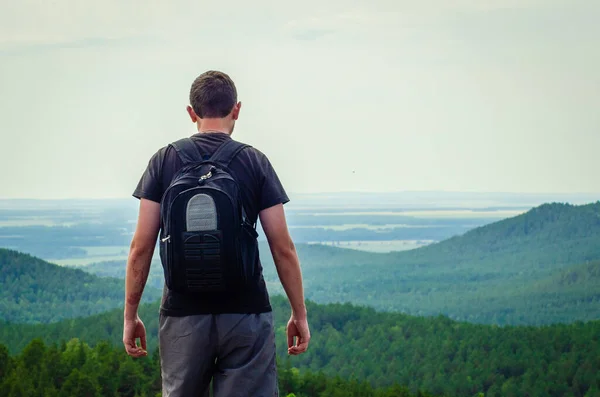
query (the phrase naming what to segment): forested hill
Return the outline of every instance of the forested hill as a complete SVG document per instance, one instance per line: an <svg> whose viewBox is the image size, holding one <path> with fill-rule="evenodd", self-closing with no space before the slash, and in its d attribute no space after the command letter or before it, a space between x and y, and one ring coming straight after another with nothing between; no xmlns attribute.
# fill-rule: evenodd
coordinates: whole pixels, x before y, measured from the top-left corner
<svg viewBox="0 0 600 397"><path fill-rule="evenodd" d="M560 204L545 204L522 215L479 228L465 234L428 247L399 253L379 254L319 245L297 245L305 282L306 296L319 303L348 302L375 307L380 310L397 311L415 315L446 315L456 320L503 325L507 324L536 325L600 319L600 281L594 272L600 262L600 203L579 206ZM283 293L268 246L261 243L261 258L268 287L272 293ZM125 261L114 261L90 265L84 269L105 276L124 277ZM151 269L149 285L158 288L163 284L162 268L156 256Z"/></svg>
<svg viewBox="0 0 600 397"><path fill-rule="evenodd" d="M584 265L577 265L568 268L547 280L540 282L538 286L561 287L569 287L582 289L583 288L588 288L594 285L600 285L600 261L597 261L588 263Z"/></svg>
<svg viewBox="0 0 600 397"><path fill-rule="evenodd" d="M101 312L123 305L124 293L124 284L122 279L98 277L80 270L61 267L44 261L29 255L10 250L0 249L0 320L11 322L50 322L68 318L84 316ZM160 291L148 287L144 294L144 301L152 301L160 298Z"/></svg>
<svg viewBox="0 0 600 397"><path fill-rule="evenodd" d="M580 263L600 259L600 201L598 202L579 206L555 203L539 206L521 215L474 229L460 236L456 236L436 244L412 251L395 254L399 260L419 260L425 265L437 261L459 262L479 260L509 258L505 265L523 265L523 260L540 267L549 267Z"/></svg>
<svg viewBox="0 0 600 397"><path fill-rule="evenodd" d="M416 250L383 254L367 253L330 247L298 246L308 298L321 303L336 302L351 302L384 310L399 311L415 315L446 315L456 320L503 325L507 324L536 325L600 319L600 285L593 271L600 260L600 202L578 206L566 204L545 204L519 216L475 229L462 235ZM267 281L273 286L277 286L273 263L269 255L262 255ZM576 286L561 281L569 275L577 274Z"/></svg>
<svg viewBox="0 0 600 397"><path fill-rule="evenodd" d="M289 304L284 298L274 297L272 302L279 360L284 365L289 358L289 364L302 370L322 371L327 375L366 380L379 387L395 383L408 386L414 391L418 389L437 395L472 397L484 392L486 397L557 396L569 396L594 397L600 394L600 321L540 327L502 327L478 325L452 321L444 317L424 318L395 313L381 313L372 309L345 304L317 305L308 301L308 310L312 336L310 349L305 355L287 358L285 342L285 325L289 315ZM47 344L77 338L92 345L106 339L122 350L122 310L115 310L91 317L44 325L0 325L0 343L10 347L13 354L17 353L33 339L41 337ZM149 338L149 350L155 352L157 341L158 306L154 304L141 306L140 315L145 323ZM333 394L338 395L371 395L367 394ZM306 396L320 395L307 392Z"/></svg>

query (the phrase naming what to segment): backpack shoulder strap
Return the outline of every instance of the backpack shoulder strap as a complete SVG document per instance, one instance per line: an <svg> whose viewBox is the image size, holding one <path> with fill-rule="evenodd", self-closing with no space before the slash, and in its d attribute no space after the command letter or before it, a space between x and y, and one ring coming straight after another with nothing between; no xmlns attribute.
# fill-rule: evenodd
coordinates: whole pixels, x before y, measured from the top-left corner
<svg viewBox="0 0 600 397"><path fill-rule="evenodd" d="M195 142L191 138L183 138L170 144L175 150L178 156L184 165L186 165L194 162L198 162L203 160L203 156Z"/></svg>
<svg viewBox="0 0 600 397"><path fill-rule="evenodd" d="M231 139L227 141L220 145L209 160L218 163L228 168L233 159L243 150L252 146ZM242 219L244 223L250 225L243 203L241 207L242 215ZM256 229L256 222L252 226Z"/></svg>
<svg viewBox="0 0 600 397"><path fill-rule="evenodd" d="M231 139L220 145L211 157L210 160L221 164L228 167L233 159L244 149L251 146Z"/></svg>

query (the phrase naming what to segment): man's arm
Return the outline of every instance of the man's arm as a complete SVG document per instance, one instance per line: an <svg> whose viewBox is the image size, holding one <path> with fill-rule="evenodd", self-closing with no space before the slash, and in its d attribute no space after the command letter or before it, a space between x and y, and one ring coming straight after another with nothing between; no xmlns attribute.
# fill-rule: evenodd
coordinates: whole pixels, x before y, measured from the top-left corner
<svg viewBox="0 0 600 397"><path fill-rule="evenodd" d="M128 354L138 357L146 354L146 335L144 326L138 315L137 311L148 276L160 226L160 204L146 199L141 199L137 227L131 245L127 264L125 286L124 330L123 341ZM141 350L136 344L136 340L139 336L141 343Z"/></svg>
<svg viewBox="0 0 600 397"><path fill-rule="evenodd" d="M278 274L289 300L292 310L292 315L289 322L287 331L288 339L288 354L300 354L307 350L310 337L310 333L307 320L307 314L304 297L302 277L299 259L292 240L288 230L284 211L282 203L259 212L260 221L268 241ZM294 345L294 337L298 337Z"/></svg>

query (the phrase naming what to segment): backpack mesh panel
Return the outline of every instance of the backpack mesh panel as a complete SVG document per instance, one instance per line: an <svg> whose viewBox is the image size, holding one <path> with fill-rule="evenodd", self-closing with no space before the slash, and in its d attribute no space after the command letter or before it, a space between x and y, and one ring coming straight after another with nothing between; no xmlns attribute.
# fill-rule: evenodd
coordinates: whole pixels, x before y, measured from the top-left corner
<svg viewBox="0 0 600 397"><path fill-rule="evenodd" d="M190 199L187 204L186 215L186 225L187 231L202 231L217 230L217 215L216 206L213 198L205 194L197 194Z"/></svg>

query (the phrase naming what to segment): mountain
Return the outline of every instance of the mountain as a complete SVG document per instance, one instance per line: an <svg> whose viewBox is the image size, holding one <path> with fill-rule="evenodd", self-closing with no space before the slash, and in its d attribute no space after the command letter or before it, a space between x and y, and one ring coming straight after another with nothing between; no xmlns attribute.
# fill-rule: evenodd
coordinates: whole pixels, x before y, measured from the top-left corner
<svg viewBox="0 0 600 397"><path fill-rule="evenodd" d="M122 279L98 277L77 269L71 269L58 266L29 255L10 250L0 249L0 320L11 322L19 322L44 323L75 317L86 316L122 306L124 297L124 283ZM161 292L155 289L148 288L144 295L145 301L152 301L160 298Z"/></svg>
<svg viewBox="0 0 600 397"><path fill-rule="evenodd" d="M584 272L578 275L588 281L575 287L560 281L569 270L579 274L587 263L600 260L600 203L577 206L566 204L545 204L521 215L478 228L436 244L410 251L380 254L320 245L297 244L297 248L302 264L306 296L319 303L348 302L371 306L379 310L404 312L408 314L434 316L441 314L457 320L488 324L536 325L600 319L600 284ZM261 244L260 249L265 277L270 293L283 293L267 244ZM124 277L124 261L94 263L81 269L103 276ZM148 283L159 289L163 284L162 267L155 256Z"/></svg>
<svg viewBox="0 0 600 397"><path fill-rule="evenodd" d="M437 395L460 396L476 396L479 392L489 396L596 396L600 382L600 321L538 327L502 327L456 322L444 317L413 317L398 313L377 312L373 309L346 304L307 304L312 337L308 353L295 357L288 357L285 342L285 325L289 315L289 304L281 297L272 297L278 359L285 366L292 366L301 370L322 371L329 377L338 376L344 379L365 380L377 387L385 387L395 383L408 386L412 390L424 390ZM0 343L9 346L13 354L22 350L32 339L40 337L46 345L77 338L93 346L104 340L122 350L122 311L118 309L87 318L63 321L55 324L20 325L0 325ZM149 351L155 351L157 343L158 308L157 303L140 307L140 316L145 323L148 334Z"/></svg>
<svg viewBox="0 0 600 397"><path fill-rule="evenodd" d="M399 311L415 315L447 315L454 319L481 323L538 325L600 318L600 283L589 283L585 289L569 289L567 285L556 283L552 290L552 295L541 293L537 284L546 279L560 276L567 267L600 259L600 202L578 206L566 204L545 204L521 215L478 228L444 241L414 250L387 254L375 254L325 247L299 246L298 250L302 263L308 297L318 302L354 302L384 310ZM267 255L262 255L267 281L276 281L272 259Z"/></svg>
<svg viewBox="0 0 600 397"><path fill-rule="evenodd" d="M474 229L460 236L456 236L436 244L397 256L403 261L411 261L416 264L420 262L442 262L467 265L469 262L484 261L489 258L496 260L500 257L512 258L505 265L519 269L524 269L517 260L535 263L536 267L543 268L562 267L567 264L575 264L600 258L600 202L580 206L556 203L539 206L521 215Z"/></svg>

